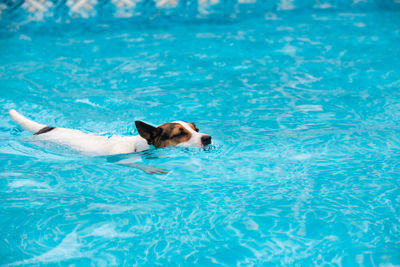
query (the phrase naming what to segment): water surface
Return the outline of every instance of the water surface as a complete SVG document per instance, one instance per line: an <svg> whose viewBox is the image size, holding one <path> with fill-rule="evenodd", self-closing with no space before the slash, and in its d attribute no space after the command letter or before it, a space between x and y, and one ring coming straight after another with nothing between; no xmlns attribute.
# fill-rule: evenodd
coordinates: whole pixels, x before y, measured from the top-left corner
<svg viewBox="0 0 400 267"><path fill-rule="evenodd" d="M258 18L239 20L232 23L192 23L185 25L162 23L131 25L117 22L99 23L87 22L53 25L47 29L42 24L1 30L0 55L0 264L151 265L211 266L286 265L400 265L400 72L400 15L395 12L273 12ZM155 125L177 120L194 121L201 131L213 135L214 148L209 150L168 148L137 155L141 163L168 169L168 175L148 175L138 170L116 165L101 157L85 157L63 148L26 142L29 133L23 132L9 118L7 112L11 107L41 123L108 135L136 135L134 120L142 120Z"/></svg>

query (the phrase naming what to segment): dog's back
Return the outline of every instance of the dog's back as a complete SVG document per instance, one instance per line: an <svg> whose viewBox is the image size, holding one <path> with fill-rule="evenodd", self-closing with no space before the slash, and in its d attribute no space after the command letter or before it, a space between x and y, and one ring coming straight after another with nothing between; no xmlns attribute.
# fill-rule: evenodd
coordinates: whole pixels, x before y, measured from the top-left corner
<svg viewBox="0 0 400 267"><path fill-rule="evenodd" d="M101 136L83 132L78 130L65 128L47 126L33 121L25 117L14 110L10 110L9 113L11 118L24 129L34 133L30 139L32 141L44 141L62 145L69 147L71 149L87 155L109 155L130 153L138 151L142 151L148 149L149 147L145 139L139 136L130 136L126 137L120 136L114 136L110 137L106 136Z"/></svg>

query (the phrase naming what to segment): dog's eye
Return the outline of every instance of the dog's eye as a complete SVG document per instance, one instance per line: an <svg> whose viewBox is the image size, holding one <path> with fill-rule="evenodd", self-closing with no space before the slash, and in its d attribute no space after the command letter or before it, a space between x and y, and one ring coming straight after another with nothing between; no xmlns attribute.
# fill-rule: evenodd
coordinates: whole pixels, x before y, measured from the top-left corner
<svg viewBox="0 0 400 267"><path fill-rule="evenodd" d="M182 131L172 136L172 138L175 138L180 137L186 134L184 133L186 132Z"/></svg>

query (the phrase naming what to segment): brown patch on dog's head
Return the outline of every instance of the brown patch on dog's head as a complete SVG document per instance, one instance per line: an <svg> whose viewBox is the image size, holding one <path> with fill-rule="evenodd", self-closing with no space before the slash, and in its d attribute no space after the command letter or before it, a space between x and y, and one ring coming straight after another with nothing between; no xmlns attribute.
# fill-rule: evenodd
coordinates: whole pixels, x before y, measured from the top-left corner
<svg viewBox="0 0 400 267"><path fill-rule="evenodd" d="M147 143L157 148L167 147L172 146L176 146L187 141L191 138L192 134L179 123L168 123L155 127L152 126L140 121L135 121L136 126L141 137L147 140ZM189 124L193 129L198 131L197 127L193 124Z"/></svg>

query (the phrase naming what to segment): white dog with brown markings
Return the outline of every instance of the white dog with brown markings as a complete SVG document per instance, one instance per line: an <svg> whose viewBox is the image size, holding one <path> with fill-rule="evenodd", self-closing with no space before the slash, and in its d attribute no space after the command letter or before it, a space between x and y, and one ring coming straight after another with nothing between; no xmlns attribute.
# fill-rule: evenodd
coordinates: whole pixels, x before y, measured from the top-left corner
<svg viewBox="0 0 400 267"><path fill-rule="evenodd" d="M204 147L211 144L211 136L200 132L194 123L190 123L182 121L176 121L158 126L154 127L141 121L134 121L140 135L134 136L114 136L110 137L84 133L78 130L48 126L30 120L14 110L10 110L9 113L12 120L18 124L24 129L33 132L32 141L44 141L66 146L73 150L86 155L95 156L104 156L133 153L148 150L152 144L155 148L160 148L173 146L182 147ZM127 166L138 168L148 173L162 173L166 170L133 163L125 163L121 161L115 163Z"/></svg>

